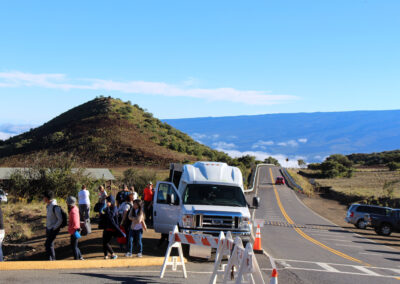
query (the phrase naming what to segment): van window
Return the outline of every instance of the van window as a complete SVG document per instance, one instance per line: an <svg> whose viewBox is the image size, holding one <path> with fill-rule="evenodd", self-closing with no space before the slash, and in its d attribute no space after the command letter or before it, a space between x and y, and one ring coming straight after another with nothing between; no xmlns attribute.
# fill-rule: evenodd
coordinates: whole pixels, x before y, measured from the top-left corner
<svg viewBox="0 0 400 284"><path fill-rule="evenodd" d="M157 203L162 204L166 204L167 202L167 196L170 195L174 194L175 198L175 205L179 205L179 198L175 192L173 188L170 184L160 184L158 189L157 198Z"/></svg>
<svg viewBox="0 0 400 284"><path fill-rule="evenodd" d="M369 207L365 206L358 206L356 210L357 212L370 213Z"/></svg>

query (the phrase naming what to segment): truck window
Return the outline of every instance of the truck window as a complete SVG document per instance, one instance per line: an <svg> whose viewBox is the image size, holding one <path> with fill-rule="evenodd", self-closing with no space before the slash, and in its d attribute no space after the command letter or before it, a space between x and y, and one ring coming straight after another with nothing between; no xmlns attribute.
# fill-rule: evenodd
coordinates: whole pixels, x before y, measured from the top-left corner
<svg viewBox="0 0 400 284"><path fill-rule="evenodd" d="M207 184L188 184L183 195L183 204L204 205L234 206L239 207L246 207L247 205L242 189L240 187L232 186L219 185Z"/></svg>

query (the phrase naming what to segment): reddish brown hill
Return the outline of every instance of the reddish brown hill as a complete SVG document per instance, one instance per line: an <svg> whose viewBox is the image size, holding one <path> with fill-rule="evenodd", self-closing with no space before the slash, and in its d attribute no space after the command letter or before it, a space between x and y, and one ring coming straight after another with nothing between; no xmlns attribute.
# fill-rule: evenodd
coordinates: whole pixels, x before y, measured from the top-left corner
<svg viewBox="0 0 400 284"><path fill-rule="evenodd" d="M202 159L219 160L229 160L226 154L211 149L195 141L187 135L165 123L155 118L137 105L111 98L99 97L66 112L37 128L12 138L0 144L0 164L4 166L23 166L33 159L46 152L50 154L68 154L73 156L79 164L86 166L104 166L127 165L164 166L171 162Z"/></svg>

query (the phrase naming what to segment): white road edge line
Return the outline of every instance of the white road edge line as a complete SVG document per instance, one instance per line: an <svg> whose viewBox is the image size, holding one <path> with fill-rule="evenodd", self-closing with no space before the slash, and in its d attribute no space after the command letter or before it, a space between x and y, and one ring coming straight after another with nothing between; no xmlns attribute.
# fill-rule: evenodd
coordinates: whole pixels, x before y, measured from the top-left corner
<svg viewBox="0 0 400 284"><path fill-rule="evenodd" d="M359 252L359 254L367 255L378 256L382 256L382 254L375 253L371 253Z"/></svg>
<svg viewBox="0 0 400 284"><path fill-rule="evenodd" d="M381 276L381 275L370 270L362 266L353 266L354 268L359 270L360 271L372 276Z"/></svg>
<svg viewBox="0 0 400 284"><path fill-rule="evenodd" d="M306 208L310 211L315 215L318 216L328 222L338 227L343 229L344 228L340 226L331 221L314 211L302 202L294 191L294 190L291 189L294 193L295 198ZM353 234L354 235L360 237L360 238L368 240L376 244L380 244L381 246L381 243L379 243L373 240L363 236L353 231L344 229L346 231ZM386 245L382 246L390 249L396 251L396 249L392 247Z"/></svg>
<svg viewBox="0 0 400 284"><path fill-rule="evenodd" d="M340 271L333 267L325 263L316 262L316 264L323 268L324 269L330 272L336 272L336 273L340 272Z"/></svg>
<svg viewBox="0 0 400 284"><path fill-rule="evenodd" d="M337 246L346 247L361 248L363 247L361 246L350 245L338 244L334 244Z"/></svg>
<svg viewBox="0 0 400 284"><path fill-rule="evenodd" d="M353 241L340 239L331 239L322 237L321 240L332 241L342 242L346 242L353 243Z"/></svg>
<svg viewBox="0 0 400 284"><path fill-rule="evenodd" d="M328 273L334 273L343 274L354 275L370 277L373 276L384 278L388 278L395 279L399 276L380 275L379 274L375 275L368 274L364 273L350 272L340 272L342 271L336 272L330 272L326 270L318 269L305 268L287 267L288 268L277 269L281 271L284 270L297 270L310 271ZM265 271L268 269L262 269L261 270ZM370 272L372 272L371 270Z"/></svg>

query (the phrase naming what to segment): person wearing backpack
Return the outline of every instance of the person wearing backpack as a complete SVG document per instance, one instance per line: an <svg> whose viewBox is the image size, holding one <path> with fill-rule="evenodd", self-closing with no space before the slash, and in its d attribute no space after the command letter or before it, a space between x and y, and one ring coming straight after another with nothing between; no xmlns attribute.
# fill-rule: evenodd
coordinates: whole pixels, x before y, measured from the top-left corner
<svg viewBox="0 0 400 284"><path fill-rule="evenodd" d="M128 235L130 227L131 221L128 217L129 213L133 206L134 194L131 192L127 197L126 201L122 204L121 205L119 209L120 221L121 219L120 225L124 230L127 235ZM128 256L129 251L127 246L127 254L124 256Z"/></svg>
<svg viewBox="0 0 400 284"><path fill-rule="evenodd" d="M57 201L54 198L54 193L51 191L46 191L43 196L44 203L45 201L47 214L46 219L46 240L45 245L46 251L48 258L52 261L56 260L54 245L54 242L63 224L67 222L64 220L63 213L61 207L57 205Z"/></svg>
<svg viewBox="0 0 400 284"><path fill-rule="evenodd" d="M68 232L70 234L71 246L73 254L74 259L77 260L83 260L83 258L78 246L78 241L81 236L80 235L80 214L77 206L76 205L76 198L72 196L69 196L66 201L68 208L69 215Z"/></svg>
<svg viewBox="0 0 400 284"><path fill-rule="evenodd" d="M103 250L105 259L116 259L118 256L114 252L111 246L111 241L113 237L126 237L126 234L123 232L121 230L118 223L118 212L115 203L115 198L111 195L106 198L107 206L101 215L101 220L103 231Z"/></svg>
<svg viewBox="0 0 400 284"><path fill-rule="evenodd" d="M117 207L118 209L122 204L124 202L125 202L130 192L129 191L128 186L124 184L121 191L117 193L116 197L116 201Z"/></svg>

